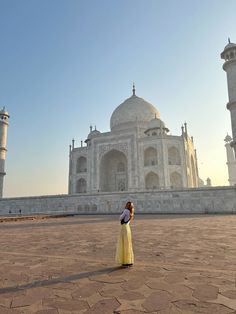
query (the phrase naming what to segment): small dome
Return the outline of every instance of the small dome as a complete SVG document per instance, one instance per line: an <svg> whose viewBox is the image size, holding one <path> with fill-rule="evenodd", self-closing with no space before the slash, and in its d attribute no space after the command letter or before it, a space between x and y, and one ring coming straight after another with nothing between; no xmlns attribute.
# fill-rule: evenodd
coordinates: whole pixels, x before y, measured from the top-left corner
<svg viewBox="0 0 236 314"><path fill-rule="evenodd" d="M111 130L118 130L126 128L138 122L139 123L144 124L151 120L155 114L158 118L160 115L158 111L152 104L141 98L135 95L135 89L133 89L133 95L117 107L112 114L110 121L110 126Z"/></svg>
<svg viewBox="0 0 236 314"><path fill-rule="evenodd" d="M236 48L236 44L229 42L231 43L229 43L225 46L224 50L231 48Z"/></svg>
<svg viewBox="0 0 236 314"><path fill-rule="evenodd" d="M166 127L164 122L159 118L158 119L155 115L155 118L149 121L149 122L147 126L147 130L144 132L146 133L151 130L157 129L161 129L167 132L169 132L169 129Z"/></svg>
<svg viewBox="0 0 236 314"><path fill-rule="evenodd" d="M94 129L91 133L90 131L89 137L93 138L91 137L95 137L99 136L100 132L101 131L99 131L95 129L95 131Z"/></svg>
<svg viewBox="0 0 236 314"><path fill-rule="evenodd" d="M151 120L148 124L148 128L150 129L159 128L165 128L165 126L164 122L160 119L155 117L155 118Z"/></svg>
<svg viewBox="0 0 236 314"><path fill-rule="evenodd" d="M9 117L9 115L5 108L5 106L1 109L0 110L0 114L3 114Z"/></svg>
<svg viewBox="0 0 236 314"><path fill-rule="evenodd" d="M101 132L95 129L96 130L92 130L88 135L87 139L85 141L86 143L90 140L99 136L100 136Z"/></svg>
<svg viewBox="0 0 236 314"><path fill-rule="evenodd" d="M227 60L225 61L229 61L228 51L229 53L233 48L233 52L236 48L236 44L231 42L230 43L230 39L227 45L226 45L222 53L221 54L221 58Z"/></svg>

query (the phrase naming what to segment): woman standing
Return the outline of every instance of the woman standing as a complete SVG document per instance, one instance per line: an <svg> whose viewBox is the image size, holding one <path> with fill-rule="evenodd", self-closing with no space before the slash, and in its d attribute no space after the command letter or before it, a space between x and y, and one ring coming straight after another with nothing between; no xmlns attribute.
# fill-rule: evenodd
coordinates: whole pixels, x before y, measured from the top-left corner
<svg viewBox="0 0 236 314"><path fill-rule="evenodd" d="M124 210L120 217L121 228L120 229L120 233L118 237L116 252L116 261L117 263L122 265L123 266L132 266L134 262L134 258L132 244L132 238L130 226L130 222L133 218L134 214L134 208L133 203L129 201L130 202L127 202Z"/></svg>

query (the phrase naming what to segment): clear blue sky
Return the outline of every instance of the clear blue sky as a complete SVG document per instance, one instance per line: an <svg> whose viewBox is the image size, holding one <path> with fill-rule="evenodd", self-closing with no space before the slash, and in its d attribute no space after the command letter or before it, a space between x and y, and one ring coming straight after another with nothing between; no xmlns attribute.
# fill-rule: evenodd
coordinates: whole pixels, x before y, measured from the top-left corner
<svg viewBox="0 0 236 314"><path fill-rule="evenodd" d="M205 180L209 175L214 185L228 185L224 139L227 132L231 133L230 114L225 107L228 99L225 73L222 69L220 55L229 37L236 43L236 0L206 0L202 1L184 0L175 1L143 0L82 0L0 0L0 108L5 104L11 116L8 137L5 186L5 196L16 196L67 193L68 161L68 146L73 136L77 144L86 139L90 124L95 125L101 131L109 131L109 123L112 112L120 103L131 95L132 82L136 82L136 94L155 105L172 134L179 135L181 124L187 120L189 132L194 138L198 153L200 176Z"/></svg>

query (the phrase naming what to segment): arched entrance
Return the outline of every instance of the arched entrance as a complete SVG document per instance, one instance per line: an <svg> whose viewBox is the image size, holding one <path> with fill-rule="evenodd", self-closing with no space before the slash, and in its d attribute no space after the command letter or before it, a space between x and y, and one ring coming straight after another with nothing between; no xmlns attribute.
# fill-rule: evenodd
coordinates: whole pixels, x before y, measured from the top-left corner
<svg viewBox="0 0 236 314"><path fill-rule="evenodd" d="M111 150L102 157L100 164L100 191L110 191L108 192L117 191L124 191L128 190L128 186L127 163L127 159L124 153L121 152L117 150Z"/></svg>

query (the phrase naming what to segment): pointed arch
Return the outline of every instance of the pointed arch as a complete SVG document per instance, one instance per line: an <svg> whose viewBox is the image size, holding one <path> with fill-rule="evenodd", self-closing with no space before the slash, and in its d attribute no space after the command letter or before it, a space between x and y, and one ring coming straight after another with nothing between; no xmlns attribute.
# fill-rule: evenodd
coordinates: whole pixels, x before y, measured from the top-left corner
<svg viewBox="0 0 236 314"><path fill-rule="evenodd" d="M145 180L145 188L150 190L151 189L158 189L160 186L159 178L158 174L157 174L153 172L150 172L146 175Z"/></svg>
<svg viewBox="0 0 236 314"><path fill-rule="evenodd" d="M124 153L115 149L108 152L101 158L99 170L100 172L99 180L100 179L99 185L100 187L100 191L124 191L128 190L128 164L127 159Z"/></svg>
<svg viewBox="0 0 236 314"><path fill-rule="evenodd" d="M145 148L144 155L144 166L152 166L157 165L158 161L157 155L157 151L154 147L150 147L146 149Z"/></svg>
<svg viewBox="0 0 236 314"><path fill-rule="evenodd" d="M181 165L181 159L179 151L175 146L173 146L168 149L168 164L171 165Z"/></svg>
<svg viewBox="0 0 236 314"><path fill-rule="evenodd" d="M76 189L76 193L86 193L87 191L87 183L85 179L83 178L79 178L81 179L77 180Z"/></svg>
<svg viewBox="0 0 236 314"><path fill-rule="evenodd" d="M79 173L87 172L87 160L84 156L80 156L77 160L76 167L76 172Z"/></svg>
<svg viewBox="0 0 236 314"><path fill-rule="evenodd" d="M179 173L175 171L176 172L171 173L170 178L170 184L172 188L179 188L183 187L182 177Z"/></svg>

